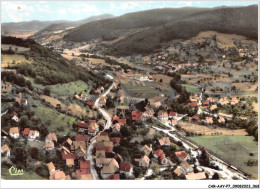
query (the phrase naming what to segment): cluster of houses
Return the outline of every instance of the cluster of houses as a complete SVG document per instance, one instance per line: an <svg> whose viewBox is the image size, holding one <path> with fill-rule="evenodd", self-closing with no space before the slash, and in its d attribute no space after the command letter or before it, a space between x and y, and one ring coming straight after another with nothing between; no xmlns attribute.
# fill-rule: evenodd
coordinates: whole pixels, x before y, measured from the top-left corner
<svg viewBox="0 0 260 189"><path fill-rule="evenodd" d="M97 124L95 120L88 120L88 122L86 123L83 121L79 121L81 122L77 123L76 128L77 132L82 134L86 134L91 136L93 137L97 135L99 131L99 125Z"/></svg>

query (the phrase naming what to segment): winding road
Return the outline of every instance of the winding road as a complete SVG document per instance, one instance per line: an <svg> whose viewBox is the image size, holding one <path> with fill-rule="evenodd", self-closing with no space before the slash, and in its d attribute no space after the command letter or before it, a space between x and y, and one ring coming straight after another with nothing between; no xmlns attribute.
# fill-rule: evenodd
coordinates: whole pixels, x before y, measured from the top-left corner
<svg viewBox="0 0 260 189"><path fill-rule="evenodd" d="M91 139L88 148L87 152L86 159L90 160L90 170L93 176L93 180L99 180L99 178L97 172L95 168L95 164L92 156L93 146L95 142L96 144L96 138L99 134L98 135ZM106 120L107 121L103 130L103 131L109 128L111 128L110 127L112 123L112 119L108 112L106 110L99 107L98 109L99 111L103 116ZM112 88L114 83L112 83L112 84L107 91L103 94L101 96L105 97L110 91ZM94 104L97 108L100 96L99 98L97 98Z"/></svg>

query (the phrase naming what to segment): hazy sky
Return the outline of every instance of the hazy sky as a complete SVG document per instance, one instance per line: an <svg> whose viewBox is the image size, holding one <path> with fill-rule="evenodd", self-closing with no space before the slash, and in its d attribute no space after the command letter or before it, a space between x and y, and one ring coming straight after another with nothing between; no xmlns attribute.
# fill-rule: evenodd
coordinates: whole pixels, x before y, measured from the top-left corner
<svg viewBox="0 0 260 189"><path fill-rule="evenodd" d="M170 7L184 7L188 6L195 7L205 7L228 6L245 6L259 3L256 1L190 1L7 1L3 0L1 3L1 22L15 22L35 20L39 20L43 21L50 20L78 20L83 19L88 17L108 13L117 16L130 12L133 12L150 9Z"/></svg>

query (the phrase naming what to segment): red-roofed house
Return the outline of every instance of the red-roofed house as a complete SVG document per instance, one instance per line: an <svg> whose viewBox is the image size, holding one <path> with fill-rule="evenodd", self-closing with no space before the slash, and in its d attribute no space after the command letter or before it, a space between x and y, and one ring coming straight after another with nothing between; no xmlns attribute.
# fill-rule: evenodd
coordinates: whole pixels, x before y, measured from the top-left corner
<svg viewBox="0 0 260 189"><path fill-rule="evenodd" d="M114 174L106 178L106 180L120 180L120 178L119 174Z"/></svg>
<svg viewBox="0 0 260 189"><path fill-rule="evenodd" d="M92 128L88 128L88 135L92 136L96 136L97 132L96 130Z"/></svg>
<svg viewBox="0 0 260 189"><path fill-rule="evenodd" d="M121 119L115 115L113 118L113 121Z"/></svg>
<svg viewBox="0 0 260 189"><path fill-rule="evenodd" d="M109 139L111 140L109 141L112 141L114 145L115 146L119 146L120 144L120 137L113 137Z"/></svg>
<svg viewBox="0 0 260 189"><path fill-rule="evenodd" d="M30 129L31 128L25 128L23 132L22 130L22 134L24 135L27 135L28 136Z"/></svg>
<svg viewBox="0 0 260 189"><path fill-rule="evenodd" d="M160 110L158 113L158 119L162 121L167 121L168 119L168 113L165 111Z"/></svg>
<svg viewBox="0 0 260 189"><path fill-rule="evenodd" d="M142 112L138 111L132 111L132 120L139 121L141 120Z"/></svg>
<svg viewBox="0 0 260 189"><path fill-rule="evenodd" d="M112 153L112 147L108 146L98 146L97 145L96 150L103 150L107 153Z"/></svg>
<svg viewBox="0 0 260 189"><path fill-rule="evenodd" d="M197 120L200 118L196 115L195 114L192 118L192 119Z"/></svg>
<svg viewBox="0 0 260 189"><path fill-rule="evenodd" d="M106 132L102 132L101 131L100 136L108 136L108 133Z"/></svg>
<svg viewBox="0 0 260 189"><path fill-rule="evenodd" d="M170 112L169 114L169 118L176 118L177 116L177 112Z"/></svg>
<svg viewBox="0 0 260 189"><path fill-rule="evenodd" d="M180 152L175 152L176 157L177 157L181 162L186 161L191 159L189 154L184 151L178 151Z"/></svg>
<svg viewBox="0 0 260 189"><path fill-rule="evenodd" d="M207 101L203 101L202 104L204 106L208 106L209 104L209 102Z"/></svg>
<svg viewBox="0 0 260 189"><path fill-rule="evenodd" d="M76 159L77 158L76 154L63 154L62 157L63 160L70 159Z"/></svg>
<svg viewBox="0 0 260 189"><path fill-rule="evenodd" d="M197 103L195 102L191 102L193 103L188 103L187 106L193 107L197 107Z"/></svg>
<svg viewBox="0 0 260 189"><path fill-rule="evenodd" d="M94 101L92 99L88 99L86 103L86 105L93 107L92 106L94 105Z"/></svg>
<svg viewBox="0 0 260 189"><path fill-rule="evenodd" d="M120 166L120 173L124 173L125 174L127 178L129 178L133 176L133 165L129 163L125 162L121 162L119 166Z"/></svg>
<svg viewBox="0 0 260 189"><path fill-rule="evenodd" d="M118 119L118 123L121 125L127 124L126 123L126 119Z"/></svg>
<svg viewBox="0 0 260 189"><path fill-rule="evenodd" d="M85 135L84 136L82 135L77 135L79 136L75 136L75 141L83 141L87 142L89 137Z"/></svg>
<svg viewBox="0 0 260 189"><path fill-rule="evenodd" d="M160 149L159 149L155 151L154 150L154 154L155 158L159 158L159 160L163 160L165 155L164 156L164 152Z"/></svg>

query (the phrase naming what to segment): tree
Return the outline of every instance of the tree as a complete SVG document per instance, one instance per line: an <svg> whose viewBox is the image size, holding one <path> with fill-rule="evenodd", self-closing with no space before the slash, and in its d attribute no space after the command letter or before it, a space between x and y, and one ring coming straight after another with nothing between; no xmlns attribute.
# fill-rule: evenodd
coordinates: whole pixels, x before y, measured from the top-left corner
<svg viewBox="0 0 260 189"><path fill-rule="evenodd" d="M50 96L51 92L50 88L48 87L49 86L45 87L43 91L44 93L44 95Z"/></svg>
<svg viewBox="0 0 260 189"><path fill-rule="evenodd" d="M34 159L36 160L40 160L39 159L40 154L38 149L34 147L35 148L31 148L29 151L30 156Z"/></svg>

